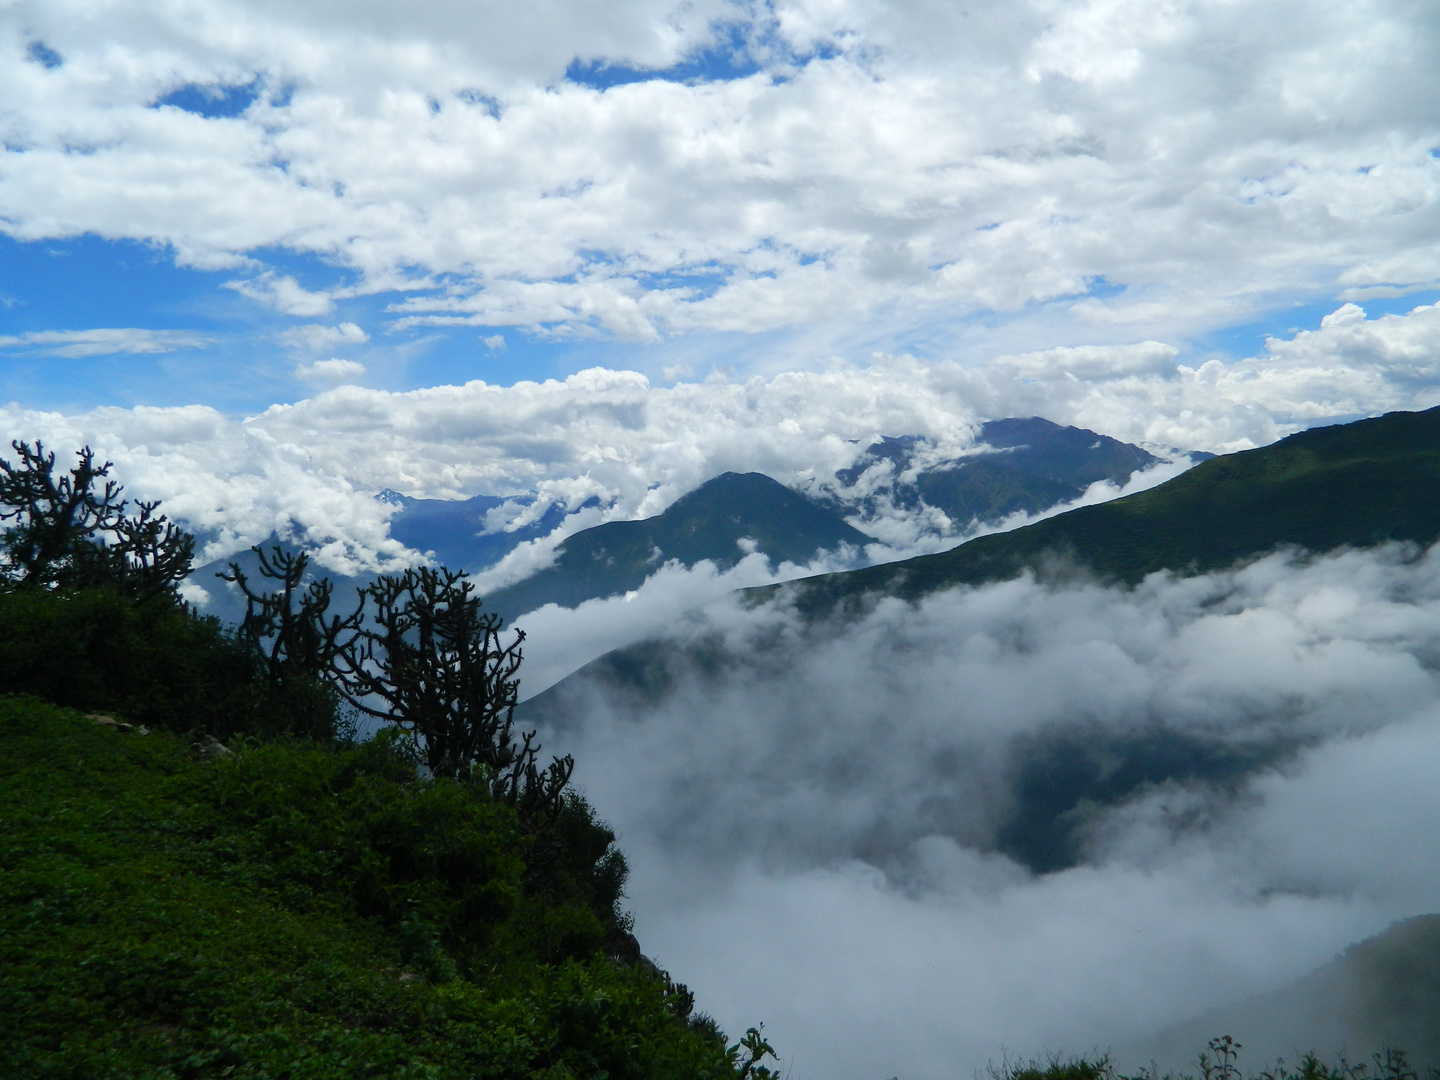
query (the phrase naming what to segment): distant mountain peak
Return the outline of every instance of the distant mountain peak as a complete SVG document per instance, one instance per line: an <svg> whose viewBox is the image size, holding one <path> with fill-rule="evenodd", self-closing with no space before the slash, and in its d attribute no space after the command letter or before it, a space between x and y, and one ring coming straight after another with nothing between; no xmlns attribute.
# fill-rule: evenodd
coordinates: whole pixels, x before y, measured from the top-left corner
<svg viewBox="0 0 1440 1080"><path fill-rule="evenodd" d="M1017 513L1034 514L1081 497L1092 483L1104 481L1120 487L1134 474L1163 460L1140 447L1085 429L1060 425L1040 417L1014 417L988 421L981 425L972 448L952 458L937 457L937 441L921 435L883 436L867 445L850 467L837 471L834 481L816 484L816 496L864 528L905 516L919 528L932 530L940 537L958 536L978 526L994 524Z"/></svg>

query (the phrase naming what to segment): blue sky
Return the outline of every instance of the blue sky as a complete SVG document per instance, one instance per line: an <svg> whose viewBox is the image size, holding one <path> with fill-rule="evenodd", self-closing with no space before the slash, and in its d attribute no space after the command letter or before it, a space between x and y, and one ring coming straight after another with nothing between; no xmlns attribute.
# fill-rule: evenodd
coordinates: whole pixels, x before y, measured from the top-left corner
<svg viewBox="0 0 1440 1080"><path fill-rule="evenodd" d="M1053 18L1025 5L937 11L800 2L633 3L602 13L563 6L567 17L496 8L472 24L361 3L344 21L323 6L216 8L223 40L182 16L120 5L102 16L80 6L22 7L5 16L4 151L0 155L0 356L8 401L43 410L205 404L240 417L347 382L392 392L460 382L561 378L592 366L639 370L658 385L722 370L738 377L866 364L878 353L983 367L1003 355L1162 341L1183 364L1260 355L1267 337L1312 329L1341 303L1356 298L1373 318L1440 297L1434 74L1419 62L1436 30L1383 3L1339 7L1297 26L1282 10L1119 13L1097 2ZM1310 79L1311 58L1346 51L1345 86ZM1264 26L1290 28L1262 44Z"/></svg>
<svg viewBox="0 0 1440 1080"><path fill-rule="evenodd" d="M280 343L281 334L307 320L284 316L226 286L234 272L177 267L173 250L134 241L111 241L89 237L22 242L0 236L0 337L16 337L35 332L123 327L191 331L202 343L165 352L71 357L52 355L56 345L14 344L3 352L8 398L38 407L77 410L102 405L172 405L198 403L237 413L257 411L270 404L306 396L315 389L293 375L301 358ZM385 335L386 309L396 293L337 300L332 321L376 327L379 334L368 343L327 348L324 355L361 361L374 373L373 385L403 389L478 378L499 383L563 376L581 368L615 361L615 349L602 342L547 344L519 331L435 328ZM280 250L250 253L311 289L339 286L352 276L313 258L296 257ZM505 340L501 347L484 343L497 334Z"/></svg>
<svg viewBox="0 0 1440 1080"><path fill-rule="evenodd" d="M281 314L225 285L237 278L233 270L201 270L177 265L173 250L136 241L109 241L93 236L22 242L0 235L0 338L54 330L79 331L116 327L187 332L193 340L162 352L61 356L53 343L14 344L2 352L7 398L37 408L77 411L100 406L205 404L239 416L314 393L317 385L294 375L296 366L314 358L282 345L283 332L310 321ZM674 363L689 370L682 378L702 377L714 365L745 368L753 357L798 336L792 332L696 334L686 341L637 344L598 338L556 341L528 327L421 327L388 331L401 292L337 299L327 322L352 322L369 330L370 341L326 347L324 355L365 364L367 385L398 391L478 379L495 384L563 377L592 366L633 367L663 382L662 369ZM1177 341L1180 363L1206 358L1238 359L1262 353L1266 339L1312 329L1344 301L1334 294L1296 301L1261 316ZM871 328L874 339L863 344L932 359L972 354L1003 335L1003 327L1035 317L1031 313L980 314L939 324ZM273 249L248 253L312 291L345 286L356 276L319 260ZM1440 299L1435 289L1395 297L1371 297L1362 301L1367 314L1403 313ZM1102 282L1094 293L1114 295Z"/></svg>

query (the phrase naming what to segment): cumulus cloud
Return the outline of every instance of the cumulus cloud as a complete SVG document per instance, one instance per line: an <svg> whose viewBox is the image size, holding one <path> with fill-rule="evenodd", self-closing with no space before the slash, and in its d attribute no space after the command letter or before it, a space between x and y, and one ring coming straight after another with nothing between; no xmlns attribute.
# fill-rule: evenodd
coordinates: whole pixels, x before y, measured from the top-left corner
<svg viewBox="0 0 1440 1080"><path fill-rule="evenodd" d="M331 294L308 291L292 277L267 272L252 280L238 280L227 282L225 286L251 299L256 300L284 314L305 317L315 317L329 314L335 305Z"/></svg>
<svg viewBox="0 0 1440 1080"><path fill-rule="evenodd" d="M716 371L702 380L655 387L640 373L594 368L563 379L498 386L478 381L399 393L343 385L238 421L205 408L106 408L71 417L10 406L0 412L0 433L7 438L41 438L58 447L89 442L121 463L138 496L180 500L174 511L242 548L270 532L281 504L298 525L334 539L345 559L371 563L394 554L372 495L388 487L421 498L535 492L536 498L513 511L537 517L556 502L573 510L594 497L602 520L651 516L700 483L725 471L759 471L800 487L848 466L878 435L925 435L940 456L957 456L971 448L979 422L995 417L1039 415L1167 452L1171 448L1226 452L1262 445L1310 425L1440 404L1440 308L1424 305L1407 314L1367 318L1358 306L1345 304L1314 329L1269 341L1264 354L1234 363L1178 364L1164 344L1085 348L1073 359L1052 349L971 366L879 354L866 366L837 363L823 370L737 378ZM917 545L934 530L899 517L866 523L874 535L901 548ZM513 555L543 561L559 537ZM359 374L348 366L330 370L346 378Z"/></svg>
<svg viewBox="0 0 1440 1080"><path fill-rule="evenodd" d="M125 485L128 497L161 500L166 513L202 533L198 563L218 559L262 542L274 532L315 546L320 563L341 573L355 574L410 562L415 556L388 536L388 515L394 510L337 472L318 468L305 448L282 442L206 406L105 408L75 417L26 411L13 404L0 409L0 430L6 438L42 439L57 451L89 445L101 459L114 461L116 478Z"/></svg>
<svg viewBox="0 0 1440 1080"><path fill-rule="evenodd" d="M316 255L354 273L359 291L406 289L400 320L604 333L639 342L697 329L749 331L882 315L907 319L1074 303L1080 321L1184 333L1296 295L1400 293L1438 280L1435 27L1413 6L1379 0L1316 9L1297 0L1165 6L1095 0L1058 9L1043 2L968 5L792 0L766 4L654 0L604 8L563 0L534 5L431 6L202 3L183 12L127 0L99 10L68 0L6 9L3 34L0 213L10 234L28 239L93 233L169 244L188 264L244 268L233 288L291 315L324 316L336 296L254 263L271 249ZM155 107L188 87L198 101L236 101L234 109ZM704 65L707 47L736 55L725 71ZM56 63L32 61L37 41Z"/></svg>
<svg viewBox="0 0 1440 1080"><path fill-rule="evenodd" d="M287 345L311 351L319 351L345 345L362 344L370 340L368 334L354 322L343 322L335 326L328 326L320 324L309 324L290 328L282 333L281 338Z"/></svg>
<svg viewBox="0 0 1440 1080"><path fill-rule="evenodd" d="M522 697L531 698L604 653L666 632L689 613L742 589L852 568L854 562L843 553L824 553L808 565L774 564L752 548L731 568L721 571L708 559L689 569L674 561L662 565L638 589L620 596L586 601L571 610L551 603L518 619L515 625L527 633Z"/></svg>
<svg viewBox="0 0 1440 1080"><path fill-rule="evenodd" d="M761 1019L799 1077L962 1076L1008 1050L1024 1054L1120 1045L1199 1012L1286 983L1394 919L1440 906L1440 873L1427 856L1440 805L1429 777L1440 758L1440 555L1394 548L1305 561L1285 552L1228 572L1182 580L1158 574L1133 590L1019 580L941 594L914 606L888 601L851 625L804 625L780 601L755 610L726 600L670 624L661 640L704 647L703 662L672 658L666 690L649 699L593 682L570 683L550 747L576 754L578 782L615 826L636 868L631 887L641 940L732 1030Z"/></svg>
<svg viewBox="0 0 1440 1080"><path fill-rule="evenodd" d="M366 374L366 366L353 360L331 358L297 366L294 370L296 377L310 381L335 383L352 381Z"/></svg>
<svg viewBox="0 0 1440 1080"><path fill-rule="evenodd" d="M188 331L127 328L30 332L18 335L0 336L0 348L26 349L64 358L77 358L121 354L159 354L185 349L202 349L210 343L205 337Z"/></svg>

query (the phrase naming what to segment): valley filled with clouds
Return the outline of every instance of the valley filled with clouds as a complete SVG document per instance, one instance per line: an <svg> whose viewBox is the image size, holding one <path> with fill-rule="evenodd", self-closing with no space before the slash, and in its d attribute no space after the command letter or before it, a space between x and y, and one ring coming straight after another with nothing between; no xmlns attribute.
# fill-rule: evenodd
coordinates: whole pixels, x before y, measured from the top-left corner
<svg viewBox="0 0 1440 1080"><path fill-rule="evenodd" d="M1430 778L1440 745L1440 582L1435 555L1394 548L1307 560L1282 552L1236 571L1187 578L1157 574L1132 591L1084 580L1038 583L1033 577L941 594L914 605L887 599L859 621L811 624L781 600L757 608L722 600L654 635L678 648L658 696L583 678L566 685L547 744L576 755L578 782L611 817L636 868L630 893L653 956L685 977L725 1025L758 1016L793 1054L796 1077L960 1076L1010 1052L1116 1050L1125 1068L1148 1064L1124 1048L1166 1026L1288 983L1398 918L1434 909L1440 874L1428 851L1440 810Z"/></svg>

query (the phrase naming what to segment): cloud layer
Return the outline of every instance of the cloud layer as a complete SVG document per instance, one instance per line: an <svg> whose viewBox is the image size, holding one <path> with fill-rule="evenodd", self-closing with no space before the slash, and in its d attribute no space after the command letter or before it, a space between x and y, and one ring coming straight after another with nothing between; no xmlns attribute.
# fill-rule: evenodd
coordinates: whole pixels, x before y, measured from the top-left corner
<svg viewBox="0 0 1440 1080"><path fill-rule="evenodd" d="M207 343L203 336L186 331L137 329L133 328L108 328L76 331L38 331L15 335L0 336L0 348L30 351L63 358L77 358L123 354L129 355L166 353L178 350L203 348Z"/></svg>
<svg viewBox="0 0 1440 1080"><path fill-rule="evenodd" d="M63 2L10 4L1 18L0 222L20 239L95 234L169 244L191 265L234 268L236 289L299 317L326 315L337 295L402 289L393 318L406 325L469 323L648 341L692 330L748 331L872 317L912 322L1063 300L1073 324L1107 337L1117 326L1175 332L1224 324L1286 296L1394 294L1440 282L1436 23L1422 8L1385 0L1316 7L1290 0L1155 5L1113 0L953 5L872 0L586 3L424 5L202 2L181 7ZM264 261L275 250L317 255L351 272L347 280L315 291Z"/></svg>
<svg viewBox="0 0 1440 1080"><path fill-rule="evenodd" d="M551 735L551 747L576 753L579 783L617 827L637 869L631 887L642 941L733 1029L761 1019L800 1077L956 1077L1002 1055L1112 1047L1204 1010L1289 981L1394 919L1440 906L1440 875L1428 853L1440 806L1429 778L1440 759L1440 557L1394 549L1298 562L1281 553L1241 570L1181 580L1156 575L1132 592L1081 583L1047 588L1028 579L939 595L915 607L888 601L855 625L803 628L780 604L749 611L725 601L671 627L671 640L707 643L706 659L650 706L579 684L569 724ZM1059 871L1039 875L1016 826L1034 836L1059 823L1075 845ZM1049 802L1079 762L1096 770L1066 805ZM1113 778L1148 763L1149 780L1119 786ZM1164 751L1173 744L1186 750L1180 765Z"/></svg>
<svg viewBox="0 0 1440 1080"><path fill-rule="evenodd" d="M205 557L220 558L278 531L306 531L333 569L350 572L405 553L385 535L388 508L371 497L386 487L424 498L537 491L536 516L553 500L573 508L596 496L605 508L599 517L648 517L705 480L728 470L763 472L789 484L832 475L879 435L923 434L950 457L971 445L978 422L994 417L1036 415L1145 445L1226 452L1264 444L1300 428L1386 411L1440 405L1440 308L1368 319L1357 305L1347 303L1313 329L1270 341L1265 354L1233 364L1180 365L1171 346L1157 342L1009 355L979 366L880 355L870 363L739 379L717 371L700 381L658 387L637 372L591 369L561 380L500 387L479 382L396 393L344 386L237 421L207 407L103 409L72 416L28 410L14 403L0 411L0 436L38 438L61 450L88 444L111 459L135 496L162 499L169 511L214 536ZM323 360L304 369L318 378L348 378L355 368ZM898 520L885 535L901 545L918 542L914 524Z"/></svg>

